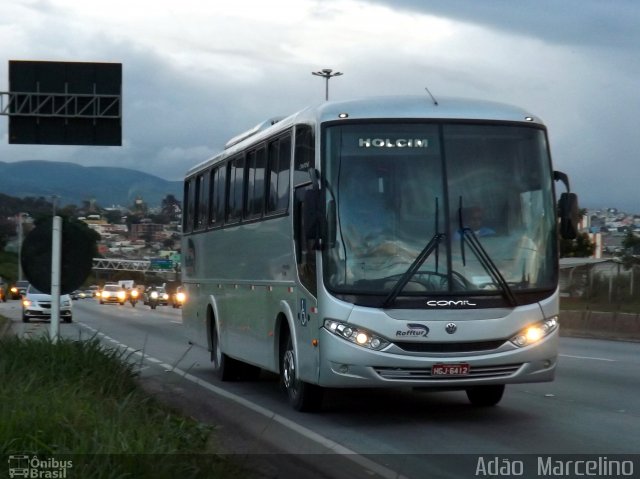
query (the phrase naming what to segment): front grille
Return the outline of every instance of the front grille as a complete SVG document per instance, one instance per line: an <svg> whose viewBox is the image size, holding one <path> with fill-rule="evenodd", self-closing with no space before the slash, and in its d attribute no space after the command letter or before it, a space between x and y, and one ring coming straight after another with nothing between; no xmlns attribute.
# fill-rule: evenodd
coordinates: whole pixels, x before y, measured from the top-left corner
<svg viewBox="0 0 640 479"><path fill-rule="evenodd" d="M44 309L50 309L51 307L51 303L38 302L38 306L39 306Z"/></svg>
<svg viewBox="0 0 640 479"><path fill-rule="evenodd" d="M440 342L436 343L424 342L395 342L394 344L401 349L408 352L435 353L470 353L474 352L495 350L502 346L507 341L503 340L491 340L493 341L470 342Z"/></svg>
<svg viewBox="0 0 640 479"><path fill-rule="evenodd" d="M431 368L398 368L374 367L375 372L383 378L388 380L407 381L426 381L424 380L436 381L458 379L499 378L510 376L516 373L523 364L512 364L510 365L488 366L471 366L469 373L462 376L431 376Z"/></svg>

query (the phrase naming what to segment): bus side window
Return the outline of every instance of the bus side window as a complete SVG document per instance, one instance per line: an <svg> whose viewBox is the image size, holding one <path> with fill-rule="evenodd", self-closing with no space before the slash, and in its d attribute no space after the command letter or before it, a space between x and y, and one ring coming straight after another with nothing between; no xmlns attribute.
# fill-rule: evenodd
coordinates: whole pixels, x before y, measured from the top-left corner
<svg viewBox="0 0 640 479"><path fill-rule="evenodd" d="M254 190L254 199L252 211L252 214L256 216L261 216L264 210L266 179L266 149L262 147L256 151L256 166Z"/></svg>
<svg viewBox="0 0 640 479"><path fill-rule="evenodd" d="M277 139L269 143L268 150L268 177L267 203L266 207L268 212L272 212L276 211L277 204L278 172L278 153L279 143Z"/></svg>
<svg viewBox="0 0 640 479"><path fill-rule="evenodd" d="M197 177L196 182L196 222L194 229L200 230L204 229L207 225L208 207L208 203L209 175L204 173Z"/></svg>
<svg viewBox="0 0 640 479"><path fill-rule="evenodd" d="M256 160L256 152L254 150L248 152L246 156L246 187L245 210L243 216L246 218L251 218L254 199Z"/></svg>
<svg viewBox="0 0 640 479"><path fill-rule="evenodd" d="M184 199L183 203L185 206L185 213L183 220L183 232L188 233L192 231L193 221L194 215L193 186L193 179L187 179L184 184Z"/></svg>
<svg viewBox="0 0 640 479"><path fill-rule="evenodd" d="M290 170L291 166L291 137L285 137L280 140L278 168L278 197L276 210L281 211L286 211L288 207L289 203Z"/></svg>
<svg viewBox="0 0 640 479"><path fill-rule="evenodd" d="M198 175L194 180L195 186L195 191L193 197L193 210L191 219L192 223L191 227L194 231L199 229L199 222L201 214L200 212L201 206L200 202L201 198L202 179L202 175Z"/></svg>
<svg viewBox="0 0 640 479"><path fill-rule="evenodd" d="M244 157L238 156L229 161L228 166L228 183L227 206L227 223L233 223L238 222L241 218L243 209L244 183Z"/></svg>
<svg viewBox="0 0 640 479"><path fill-rule="evenodd" d="M269 181L267 195L267 212L278 213L286 212L289 204L289 198L291 151L291 139L289 135L273 141L269 143L268 154L268 161Z"/></svg>
<svg viewBox="0 0 640 479"><path fill-rule="evenodd" d="M247 191L244 216L247 218L259 218L262 214L264 202L264 196L266 157L264 148L260 148L247 154L246 164L247 172Z"/></svg>
<svg viewBox="0 0 640 479"><path fill-rule="evenodd" d="M224 164L216 168L216 184L215 189L216 191L214 200L215 202L216 225L222 225L225 219L226 197L226 165Z"/></svg>
<svg viewBox="0 0 640 479"><path fill-rule="evenodd" d="M209 187L207 199L208 205L208 226L210 227L215 225L216 221L216 207L215 196L217 193L217 186L216 182L218 169L217 168L213 168L206 173L209 178Z"/></svg>

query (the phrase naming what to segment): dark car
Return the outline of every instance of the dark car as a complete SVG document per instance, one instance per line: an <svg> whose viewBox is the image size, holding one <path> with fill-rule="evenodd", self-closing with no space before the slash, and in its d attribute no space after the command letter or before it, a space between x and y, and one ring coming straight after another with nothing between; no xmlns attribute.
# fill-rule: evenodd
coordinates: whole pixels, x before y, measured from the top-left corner
<svg viewBox="0 0 640 479"><path fill-rule="evenodd" d="M21 280L15 283L10 289L11 299L19 299L23 297L26 293L29 283L30 282Z"/></svg>

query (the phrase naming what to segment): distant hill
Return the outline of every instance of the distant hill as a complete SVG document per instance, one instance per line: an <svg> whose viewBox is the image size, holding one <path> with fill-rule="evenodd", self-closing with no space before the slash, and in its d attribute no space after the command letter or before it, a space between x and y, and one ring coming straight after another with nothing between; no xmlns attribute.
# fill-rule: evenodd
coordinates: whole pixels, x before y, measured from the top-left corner
<svg viewBox="0 0 640 479"><path fill-rule="evenodd" d="M34 161L9 162L0 162L0 193L18 198L31 197L44 197L50 202L52 194L59 197L58 204L62 206L74 204L80 207L84 201L95 199L97 204L102 207L109 207L113 205L131 206L137 197L141 197L149 207L160 206L162 200L170 193L180 200L182 196L182 181L169 181L140 171L123 168L109 167L88 167L66 162Z"/></svg>

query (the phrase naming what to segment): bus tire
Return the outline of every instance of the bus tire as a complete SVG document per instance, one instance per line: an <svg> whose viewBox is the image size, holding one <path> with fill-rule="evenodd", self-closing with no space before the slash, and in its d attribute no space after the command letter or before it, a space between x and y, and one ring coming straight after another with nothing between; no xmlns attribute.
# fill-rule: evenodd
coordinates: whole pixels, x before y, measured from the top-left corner
<svg viewBox="0 0 640 479"><path fill-rule="evenodd" d="M310 412L317 411L321 408L324 390L322 387L301 381L297 376L295 350L290 336L287 336L286 346L282 352L280 359L280 373L281 383L287 394L289 403L295 410L303 412Z"/></svg>
<svg viewBox="0 0 640 479"><path fill-rule="evenodd" d="M487 407L494 406L499 403L503 396L505 389L505 385L486 385L482 386L476 386L465 389L467 396L472 405L480 407Z"/></svg>
<svg viewBox="0 0 640 479"><path fill-rule="evenodd" d="M211 329L211 341L212 345L211 352L211 359L213 363L213 368L216 375L220 380L225 382L239 379L241 375L241 369L242 363L224 354L220 347L215 322L212 322Z"/></svg>

